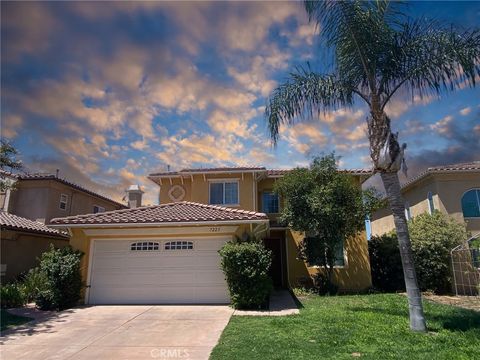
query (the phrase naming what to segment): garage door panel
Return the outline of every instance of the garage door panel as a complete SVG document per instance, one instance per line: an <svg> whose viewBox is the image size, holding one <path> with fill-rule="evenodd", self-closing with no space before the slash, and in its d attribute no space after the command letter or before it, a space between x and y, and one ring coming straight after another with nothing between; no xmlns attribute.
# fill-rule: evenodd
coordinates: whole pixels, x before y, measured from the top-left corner
<svg viewBox="0 0 480 360"><path fill-rule="evenodd" d="M220 268L220 258L217 251L227 239L196 239L190 240L194 245L194 249L170 250L164 250L165 241L154 241L160 244L158 250L130 250L131 245L136 240L95 240L93 248L92 263L90 281L89 302L95 304L140 304L171 303L229 303L229 298L227 288L223 273Z"/></svg>

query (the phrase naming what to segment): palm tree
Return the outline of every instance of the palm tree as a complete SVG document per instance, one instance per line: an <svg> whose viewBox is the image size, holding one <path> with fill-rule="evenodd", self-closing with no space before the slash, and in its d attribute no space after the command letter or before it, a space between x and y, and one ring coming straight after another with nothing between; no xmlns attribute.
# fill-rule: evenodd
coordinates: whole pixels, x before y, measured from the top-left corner
<svg viewBox="0 0 480 360"><path fill-rule="evenodd" d="M426 331L426 327L420 292L417 282L406 219L404 212L405 207L397 174L403 162L403 151L407 145L399 146L398 135L392 132L390 120L386 113L386 106L395 94L401 91L408 92L413 96L437 95L458 89L466 85L475 86L475 77L480 75L480 30L458 31L452 27L441 26L433 21L411 21L402 11L403 3L384 1L305 1L305 7L310 19L320 28L326 54L332 54L331 73L317 73L308 68L298 68L285 83L276 88L268 101L265 114L273 144L277 144L280 125L290 125L330 110L353 105L358 100L365 102L369 108L367 123L370 152L375 172L380 174L393 215L399 243L408 298L411 330Z"/></svg>

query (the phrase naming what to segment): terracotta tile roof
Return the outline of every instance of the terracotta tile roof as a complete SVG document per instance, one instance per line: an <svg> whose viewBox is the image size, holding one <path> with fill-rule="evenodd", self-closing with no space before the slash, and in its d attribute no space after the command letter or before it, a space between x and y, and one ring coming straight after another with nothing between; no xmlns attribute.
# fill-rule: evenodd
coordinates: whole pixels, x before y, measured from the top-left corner
<svg viewBox="0 0 480 360"><path fill-rule="evenodd" d="M15 215L6 212L0 209L0 224L2 230L16 230L30 232L41 233L56 236L68 238L68 235L55 229L48 227L42 223L34 221Z"/></svg>
<svg viewBox="0 0 480 360"><path fill-rule="evenodd" d="M149 175L149 178L161 177L163 176L168 177L172 177L191 174L192 173L226 172L225 173L231 172L254 171L258 171L260 172L265 171L268 177L277 176L282 176L293 169L267 169L261 166L240 166L238 167L227 167L205 168L197 168L183 169L179 171L174 171L153 173ZM373 174L372 170L368 169L343 169L339 171L342 172L355 175L368 175Z"/></svg>
<svg viewBox="0 0 480 360"><path fill-rule="evenodd" d="M263 171L267 168L260 166L239 166L235 167L221 167L199 168L189 168L183 169L179 171L172 171L153 173L148 176L154 177L159 176L176 176L184 174L197 173L220 172L227 172L225 173L231 172L254 171Z"/></svg>
<svg viewBox="0 0 480 360"><path fill-rule="evenodd" d="M427 168L427 170L423 171L418 175L412 178L402 185L402 190L406 189L418 181L432 174L448 173L463 172L475 172L480 171L480 161L475 161L467 163L462 163L436 166Z"/></svg>
<svg viewBox="0 0 480 360"><path fill-rule="evenodd" d="M84 187L69 181L65 179L59 178L55 174L37 173L16 174L0 170L0 176L10 177L19 180L29 181L34 180L53 180L59 182L72 188L83 192L101 199L112 203L122 208L127 208L126 205L109 198L93 191L89 190Z"/></svg>
<svg viewBox="0 0 480 360"><path fill-rule="evenodd" d="M339 169L339 172L344 173L355 175L373 175L373 171L370 169ZM292 170L293 169L270 169L268 170L267 171L267 176L272 177L282 176Z"/></svg>
<svg viewBox="0 0 480 360"><path fill-rule="evenodd" d="M108 224L145 224L172 223L205 222L240 221L269 220L266 214L224 207L183 201L181 202L142 207L130 209L112 211L94 214L80 215L68 217L52 219L51 225L66 225L83 224L88 225L93 224L97 225Z"/></svg>

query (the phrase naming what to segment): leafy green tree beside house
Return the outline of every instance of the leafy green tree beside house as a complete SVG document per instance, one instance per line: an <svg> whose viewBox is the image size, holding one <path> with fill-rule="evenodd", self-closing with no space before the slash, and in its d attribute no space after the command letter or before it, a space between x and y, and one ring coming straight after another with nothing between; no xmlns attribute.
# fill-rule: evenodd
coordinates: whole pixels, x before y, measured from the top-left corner
<svg viewBox="0 0 480 360"><path fill-rule="evenodd" d="M398 133L393 132L386 108L396 94L403 91L414 96L435 95L475 85L475 77L480 75L480 33L478 29L465 31L441 25L434 21L409 19L403 12L404 3L393 1L327 1L305 1L305 7L310 19L318 25L324 46L324 54L332 56L332 66L321 73L302 68L291 74L287 82L275 89L268 102L265 113L273 143L278 141L281 125L292 125L297 121L318 116L322 111L351 106L358 100L366 104L370 113L367 119L368 136L371 156L375 172L380 174L394 218L399 244L408 298L411 330L426 331L420 291L418 286L407 223L404 212L404 203L397 174L403 162L403 155L406 145L399 145Z"/></svg>
<svg viewBox="0 0 480 360"><path fill-rule="evenodd" d="M304 232L306 235L300 246L299 255L312 266L317 265L326 271L320 271L318 279L326 278L319 290L325 293L336 293L336 287L333 282L334 267L342 254L344 242L350 237L355 235L365 227L365 219L375 202L375 198L371 191L362 191L358 185L348 175L338 172L334 153L326 156L315 158L309 168L296 168L277 181L275 185L275 190L285 200L280 219L295 231Z"/></svg>

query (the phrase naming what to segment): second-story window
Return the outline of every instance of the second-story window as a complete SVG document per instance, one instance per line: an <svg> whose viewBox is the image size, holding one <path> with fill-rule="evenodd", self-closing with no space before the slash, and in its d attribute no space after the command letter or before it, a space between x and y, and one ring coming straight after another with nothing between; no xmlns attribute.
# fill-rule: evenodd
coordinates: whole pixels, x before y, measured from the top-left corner
<svg viewBox="0 0 480 360"><path fill-rule="evenodd" d="M61 194L60 199L59 208L62 210L66 210L67 208L68 199L68 195L65 194Z"/></svg>
<svg viewBox="0 0 480 360"><path fill-rule="evenodd" d="M429 213L432 214L435 210L433 199L433 195L431 191L429 191L427 195L428 204L429 208Z"/></svg>
<svg viewBox="0 0 480 360"><path fill-rule="evenodd" d="M97 205L94 205L93 209L93 213L100 213L105 212L105 208Z"/></svg>
<svg viewBox="0 0 480 360"><path fill-rule="evenodd" d="M262 195L262 212L267 213L272 213L274 214L279 212L279 200L278 195L271 191L264 191Z"/></svg>
<svg viewBox="0 0 480 360"><path fill-rule="evenodd" d="M239 200L238 181L216 181L209 184L209 204L228 205L239 205Z"/></svg>

